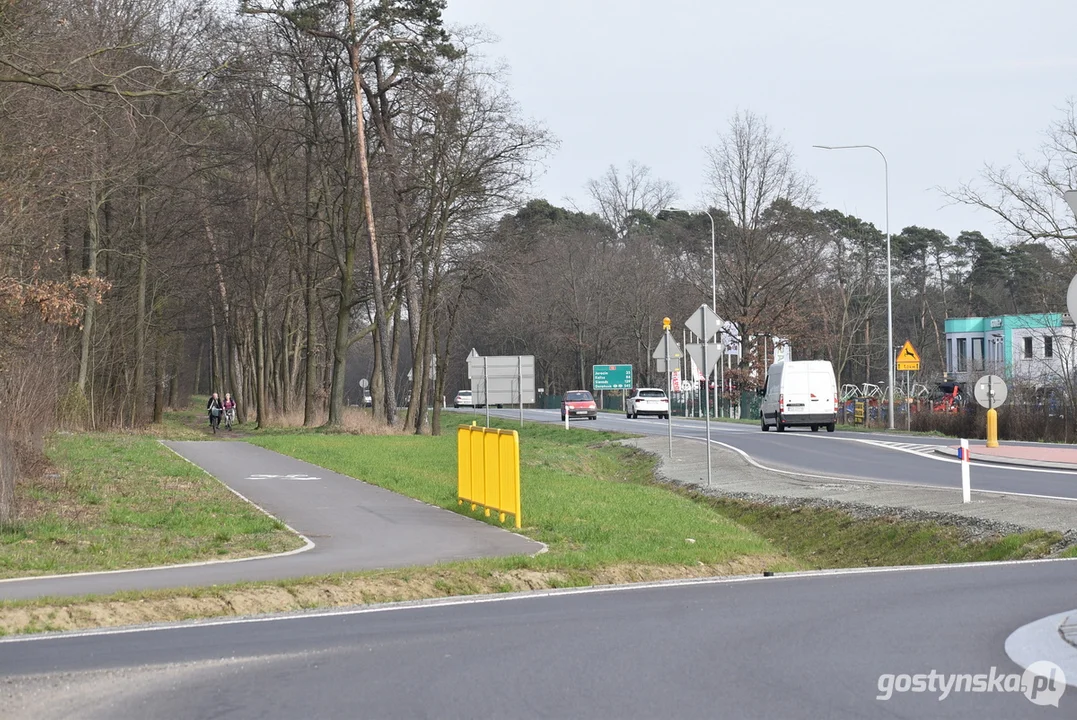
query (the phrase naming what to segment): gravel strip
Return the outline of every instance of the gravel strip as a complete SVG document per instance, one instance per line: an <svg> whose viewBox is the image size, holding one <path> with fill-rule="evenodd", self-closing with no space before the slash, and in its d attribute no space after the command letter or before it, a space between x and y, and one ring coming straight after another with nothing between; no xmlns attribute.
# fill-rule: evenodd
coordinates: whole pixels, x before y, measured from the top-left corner
<svg viewBox="0 0 1077 720"><path fill-rule="evenodd" d="M735 499L775 506L839 509L859 519L887 517L901 520L934 522L957 528L969 539L982 539L1031 530L1059 531L1064 538L1051 549L1054 554L1077 543L1077 502L973 491L972 503L962 504L960 490L840 479L824 480L772 472L753 466L737 453L719 446L711 447L712 484L707 486L705 444L675 437L672 458L668 454L668 439L663 437L643 437L621 441L659 458L658 476L660 480L689 488L709 496Z"/></svg>

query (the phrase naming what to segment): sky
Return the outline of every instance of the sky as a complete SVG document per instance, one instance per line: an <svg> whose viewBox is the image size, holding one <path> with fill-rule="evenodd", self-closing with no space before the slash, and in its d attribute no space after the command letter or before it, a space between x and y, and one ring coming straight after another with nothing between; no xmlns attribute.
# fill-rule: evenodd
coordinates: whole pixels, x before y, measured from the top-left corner
<svg viewBox="0 0 1077 720"><path fill-rule="evenodd" d="M887 204L883 160L872 150L823 151L813 144L878 146L888 161L890 232L912 224L938 229L953 237L964 230L979 230L998 240L1004 234L987 211L953 204L940 192L978 178L987 162L1001 167L1038 152L1049 126L1062 118L1067 100L1077 93L1077 3L1073 0L909 0L885 3L849 0L450 0L444 16L448 25L481 26L497 40L481 52L510 66L509 85L523 115L544 124L560 142L534 187L534 196L589 210L585 185L613 164L623 169L631 160L650 167L652 176L672 182L679 190L678 208L698 209L704 206L704 147L714 145L737 110L760 114L793 150L798 168L815 179L820 205L856 215L884 230Z"/></svg>

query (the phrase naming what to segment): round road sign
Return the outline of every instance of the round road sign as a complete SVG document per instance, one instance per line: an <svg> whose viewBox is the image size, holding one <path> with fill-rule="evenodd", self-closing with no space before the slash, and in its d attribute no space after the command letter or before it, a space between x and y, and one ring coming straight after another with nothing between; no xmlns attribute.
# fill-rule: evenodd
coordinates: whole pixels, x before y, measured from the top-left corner
<svg viewBox="0 0 1077 720"><path fill-rule="evenodd" d="M1071 317L1077 318L1077 275L1075 275L1070 282L1067 293L1067 308Z"/></svg>
<svg viewBox="0 0 1077 720"><path fill-rule="evenodd" d="M360 387L364 389L368 387L369 383L367 379L365 378L361 378L359 382Z"/></svg>
<svg viewBox="0 0 1077 720"><path fill-rule="evenodd" d="M982 406L989 409L1000 407L1005 401L1007 397L1007 388L1005 382L1001 377L993 375L986 375L977 380L974 387L974 396L977 402Z"/></svg>

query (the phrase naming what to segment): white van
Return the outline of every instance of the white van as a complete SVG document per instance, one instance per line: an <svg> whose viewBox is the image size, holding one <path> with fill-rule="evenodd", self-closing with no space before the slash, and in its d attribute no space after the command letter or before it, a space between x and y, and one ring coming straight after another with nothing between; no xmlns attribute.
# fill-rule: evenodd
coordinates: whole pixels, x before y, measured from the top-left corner
<svg viewBox="0 0 1077 720"><path fill-rule="evenodd" d="M772 364L768 370L761 408L761 428L765 433L772 425L780 432L791 426L806 426L816 433L822 426L829 432L835 432L838 404L836 377L830 361L785 361Z"/></svg>

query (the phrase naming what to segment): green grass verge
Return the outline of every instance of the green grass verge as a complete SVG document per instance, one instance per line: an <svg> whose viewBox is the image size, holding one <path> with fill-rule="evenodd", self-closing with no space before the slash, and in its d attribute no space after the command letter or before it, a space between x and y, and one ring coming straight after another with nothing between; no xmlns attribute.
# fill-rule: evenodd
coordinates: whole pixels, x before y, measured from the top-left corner
<svg viewBox="0 0 1077 720"><path fill-rule="evenodd" d="M111 434L54 435L45 450L54 470L38 480L17 485L18 522L0 529L0 578L71 572L121 569L270 553L300 547L301 540L279 523L235 495L220 483L170 451L151 436Z"/></svg>
<svg viewBox="0 0 1077 720"><path fill-rule="evenodd" d="M885 518L859 521L837 510L766 506L699 496L690 490L658 484L654 479L656 458L613 442L621 435L530 422L521 429L524 533L549 545L549 552L532 557L497 558L399 570L350 573L277 582L128 593L99 597L0 602L0 634L162 621L458 595L599 584L728 573L1033 558L1045 556L1062 537L1056 533L1030 533L970 542L958 529L933 523L914 523ZM23 544L23 552L42 561L57 554L68 569L106 568L177 561L167 547L192 543L211 554L220 552L223 539L207 532L222 527L221 512L210 510L208 518L179 521L164 511L207 496L191 489L203 482L227 494L216 501L234 499L219 485L148 438L125 436L68 436L55 439L49 453L67 470L62 491L48 485L37 488L48 522L68 522L64 507L79 507L98 518L81 530L65 532L62 542L49 542L45 529L23 526L20 539L6 534L0 557L12 557L9 546ZM251 433L251 442L488 522L497 523L456 504L455 426L444 437L332 434L322 429L288 433ZM87 551L68 552L72 539L114 534L123 537L105 554L114 560L106 564ZM518 422L496 421L503 427L519 429ZM1077 547L1063 554L1077 558Z"/></svg>
<svg viewBox="0 0 1077 720"><path fill-rule="evenodd" d="M534 558L518 559L512 562L538 568L588 568L625 563L651 565L725 564L747 555L777 555L777 551L770 543L687 497L673 494L653 481L655 458L628 447L607 443L616 434L583 430L569 430L550 424L527 424L521 433L521 473L523 526L527 535L548 545L550 551ZM348 436L319 433L256 436L248 440L253 443L439 506L482 519L482 514L456 504L456 435L454 426L444 436ZM518 423L505 422L502 426L519 428Z"/></svg>
<svg viewBox="0 0 1077 720"><path fill-rule="evenodd" d="M806 566L817 569L973 562L1044 558L1063 537L1059 532L1033 531L970 542L959 528L932 522L900 521L889 517L858 519L843 511L823 508L771 506L728 499L701 498L721 515L761 535Z"/></svg>
<svg viewBox="0 0 1077 720"><path fill-rule="evenodd" d="M784 569L809 569L1005 560L1044 557L1063 537L1056 532L1034 532L972 541L960 529L932 522L900 521L894 518L858 519L840 510L767 506L712 498L654 483L655 458L609 441L624 436L587 430L565 431L558 425L527 423L521 431L521 471L525 533L549 545L550 553L525 563L533 567L585 569L620 563L657 564L727 563L738 557L765 555ZM445 508L467 513L456 504L456 457L454 432L442 437L350 437L324 434L255 437L251 442ZM518 430L518 422L498 421L495 425Z"/></svg>

